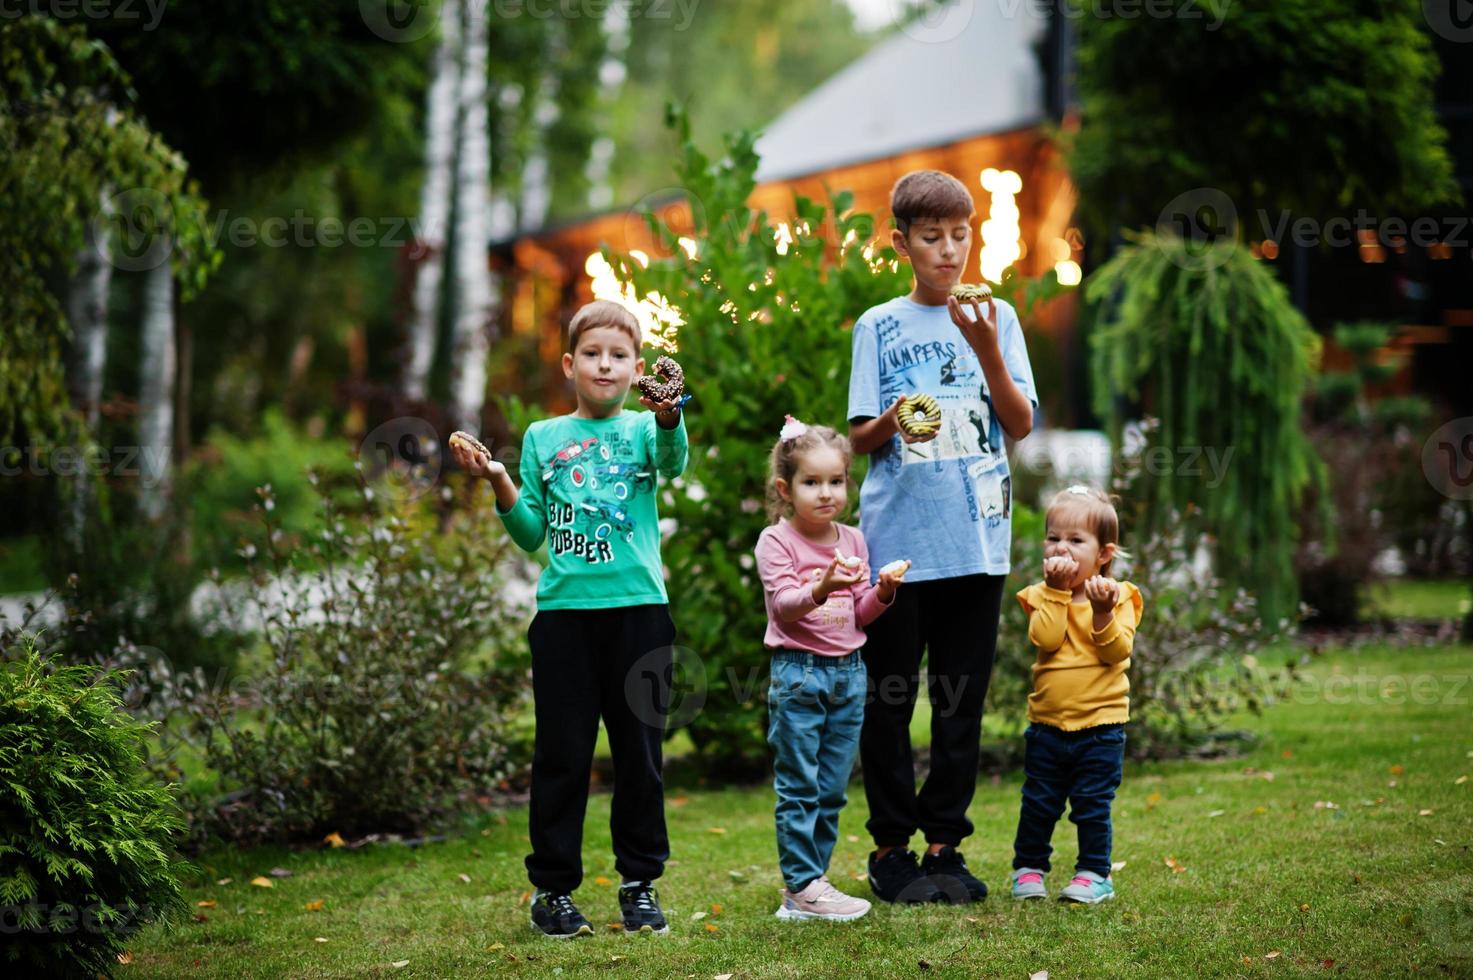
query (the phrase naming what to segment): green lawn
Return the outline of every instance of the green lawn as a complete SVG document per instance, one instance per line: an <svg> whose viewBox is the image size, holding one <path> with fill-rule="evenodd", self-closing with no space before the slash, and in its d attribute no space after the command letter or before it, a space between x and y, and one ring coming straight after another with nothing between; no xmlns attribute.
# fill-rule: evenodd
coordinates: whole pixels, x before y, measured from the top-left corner
<svg viewBox="0 0 1473 980"><path fill-rule="evenodd" d="M1116 808L1117 901L1098 907L1013 903L1005 894L1019 779L981 783L971 814L978 832L963 848L995 894L978 907L878 908L856 924L783 924L771 917L779 897L769 788L672 789L667 802L674 857L660 888L673 928L671 936L636 939L605 928L594 939L560 944L533 935L527 923L522 859L527 849L525 809L483 816L451 841L415 849L375 846L359 851L225 850L202 859L209 878L187 892L206 921L151 928L135 940L124 976L395 976L600 974L694 977L911 976L1025 977L1045 969L1051 977L1344 975L1473 975L1473 779L1473 659L1473 647L1338 652L1316 664L1299 696L1254 722L1265 737L1252 754L1231 760L1130 765ZM587 880L576 898L599 927L618 920L608 833L609 796L591 802L585 845ZM864 793L854 785L831 875L847 891L864 895ZM1061 886L1073 856L1072 825L1064 824L1051 889ZM277 865L295 872L268 890L248 883Z"/></svg>
<svg viewBox="0 0 1473 980"><path fill-rule="evenodd" d="M1473 586L1465 579L1392 579L1368 589L1365 602L1367 615L1403 619L1423 620L1461 618L1467 614L1470 602L1473 602Z"/></svg>

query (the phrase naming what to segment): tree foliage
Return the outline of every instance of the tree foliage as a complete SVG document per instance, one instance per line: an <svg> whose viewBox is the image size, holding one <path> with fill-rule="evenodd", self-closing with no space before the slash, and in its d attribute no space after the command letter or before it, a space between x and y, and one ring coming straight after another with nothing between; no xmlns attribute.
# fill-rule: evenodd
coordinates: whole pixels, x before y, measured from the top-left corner
<svg viewBox="0 0 1473 980"><path fill-rule="evenodd" d="M1095 411L1109 422L1117 444L1133 401L1161 423L1148 437L1157 461L1149 460L1141 486L1147 505L1144 532L1165 530L1183 513L1199 513L1199 526L1217 538L1218 571L1230 587L1244 587L1256 594L1266 621L1292 616L1298 603L1293 563L1301 497L1310 481L1323 481L1323 466L1301 427L1301 404L1318 364L1320 340L1270 271L1237 244L1221 241L1206 256L1186 241L1145 232L1090 277L1085 297L1102 305L1091 338L1091 369ZM1209 452L1225 463L1219 473L1205 461Z"/></svg>

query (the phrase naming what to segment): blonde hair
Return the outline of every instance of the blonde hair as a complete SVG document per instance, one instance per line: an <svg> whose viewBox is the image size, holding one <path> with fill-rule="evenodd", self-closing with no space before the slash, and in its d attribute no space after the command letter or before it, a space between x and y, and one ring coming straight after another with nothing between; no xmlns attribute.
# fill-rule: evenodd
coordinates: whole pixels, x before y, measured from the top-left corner
<svg viewBox="0 0 1473 980"><path fill-rule="evenodd" d="M1045 515L1045 531L1055 516L1067 512L1081 519L1086 529L1095 536L1102 550L1108 544L1116 545L1115 555L1101 567L1101 574L1109 576L1114 558L1130 559L1129 553L1119 546L1119 519L1116 507L1117 498L1097 488L1081 485L1074 485L1055 494L1049 502Z"/></svg>
<svg viewBox="0 0 1473 980"><path fill-rule="evenodd" d="M778 440L771 451L766 496L767 511L770 522L775 524L782 517L792 515L792 504L781 496L776 482L780 479L790 486L804 454L819 448L831 448L840 452L847 478L852 461L852 450L848 439L829 426L809 425L803 433L793 438Z"/></svg>
<svg viewBox="0 0 1473 980"><path fill-rule="evenodd" d="M576 353L579 340L589 330L602 327L609 327L624 331L634 342L636 356L642 346L642 332L638 321L631 311L618 303L606 300L596 300L581 307L574 315L568 327L568 353Z"/></svg>

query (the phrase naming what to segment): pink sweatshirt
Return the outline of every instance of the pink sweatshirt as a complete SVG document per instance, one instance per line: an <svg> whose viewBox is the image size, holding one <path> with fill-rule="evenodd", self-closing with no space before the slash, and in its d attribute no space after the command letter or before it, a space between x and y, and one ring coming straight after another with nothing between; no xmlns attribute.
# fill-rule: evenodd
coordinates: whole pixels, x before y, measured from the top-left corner
<svg viewBox="0 0 1473 980"><path fill-rule="evenodd" d="M818 655L841 656L857 650L866 642L863 627L879 616L890 605L882 602L870 580L867 546L861 533L856 527L834 523L838 536L837 544L819 545L804 537L784 518L762 531L755 550L758 571L763 583L768 623L764 640L764 647L804 650ZM864 562L862 579L855 585L832 592L822 604L815 601L813 591L834 555L835 546L847 557L858 555Z"/></svg>

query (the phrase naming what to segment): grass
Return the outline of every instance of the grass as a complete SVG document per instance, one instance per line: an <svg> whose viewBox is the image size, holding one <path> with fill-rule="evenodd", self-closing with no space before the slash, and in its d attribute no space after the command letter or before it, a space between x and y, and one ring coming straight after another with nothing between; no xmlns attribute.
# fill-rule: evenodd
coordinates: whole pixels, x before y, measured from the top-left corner
<svg viewBox="0 0 1473 980"><path fill-rule="evenodd" d="M769 787L671 789L666 800L674 857L660 887L672 935L638 940L603 927L618 920L605 794L592 797L585 839L586 880L576 897L602 933L591 940L559 944L533 935L526 922L526 810L481 814L447 842L415 848L372 846L359 851L219 850L200 859L207 878L187 891L204 921L152 927L134 939L124 977L564 975L735 977L980 975L1021 978L1045 969L1054 978L1109 976L1260 976L1323 973L1473 975L1473 780L1457 781L1473 770L1473 647L1340 651L1317 663L1298 695L1252 723L1264 737L1249 755L1234 759L1130 765L1115 810L1118 901L1097 907L1014 903L1005 894L1019 780L982 781L970 813L977 828L964 851L995 894L978 907L879 908L851 925L778 923L772 916L779 890ZM846 892L863 895L865 799L856 783L843 818L831 875ZM1075 856L1071 824L1056 832L1055 891ZM267 890L248 883L277 865L294 872Z"/></svg>
<svg viewBox="0 0 1473 980"><path fill-rule="evenodd" d="M1424 620L1461 618L1466 616L1473 593L1467 580L1451 578L1447 579L1392 579L1369 589L1365 601L1366 615L1402 619Z"/></svg>

